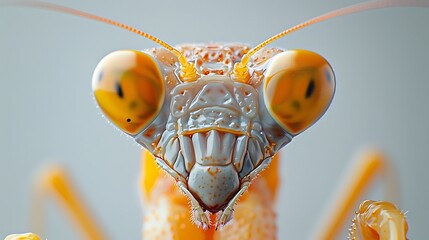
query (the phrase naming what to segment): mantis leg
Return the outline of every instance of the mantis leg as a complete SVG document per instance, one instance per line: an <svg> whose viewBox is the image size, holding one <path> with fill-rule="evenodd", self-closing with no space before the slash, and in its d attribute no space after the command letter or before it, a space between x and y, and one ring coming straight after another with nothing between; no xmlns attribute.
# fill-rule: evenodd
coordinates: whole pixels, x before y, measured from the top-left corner
<svg viewBox="0 0 429 240"><path fill-rule="evenodd" d="M106 237L97 225L95 220L91 215L84 203L77 190L72 184L64 169L57 167L52 167L46 170L36 179L36 198L34 202L34 211L33 221L36 226L36 232L41 233L41 228L40 223L43 218L43 213L42 209L43 201L46 196L53 196L64 208L68 213L73 222L77 225L85 239L98 240L106 239Z"/></svg>
<svg viewBox="0 0 429 240"><path fill-rule="evenodd" d="M354 166L350 170L348 179L344 183L343 188L339 191L337 197L329 211L329 215L323 222L319 232L316 234L315 239L335 239L337 236L340 230L344 229L345 224L350 214L355 207L369 185L373 182L376 175L381 173L383 177L387 180L388 185L387 194L394 198L396 194L396 185L393 180L388 178L393 176L389 165L384 155L376 151L371 151L360 157Z"/></svg>

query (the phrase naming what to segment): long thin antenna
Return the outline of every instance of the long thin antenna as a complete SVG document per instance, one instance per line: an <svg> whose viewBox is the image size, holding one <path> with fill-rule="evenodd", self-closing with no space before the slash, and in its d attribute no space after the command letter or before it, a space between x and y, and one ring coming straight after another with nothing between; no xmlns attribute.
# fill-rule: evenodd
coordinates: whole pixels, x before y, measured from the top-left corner
<svg viewBox="0 0 429 240"><path fill-rule="evenodd" d="M195 81L198 77L196 70L193 64L187 61L183 54L179 51L165 42L147 33L135 28L125 24L109 19L102 17L89 13L55 4L45 2L37 1L23 1L16 1L0 2L1 5L3 3L7 5L21 6L45 9L53 11L60 12L82 17L101 22L113 25L126 30L137 34L155 42L170 51L177 56L181 66L181 76L182 80L187 81Z"/></svg>
<svg viewBox="0 0 429 240"><path fill-rule="evenodd" d="M267 45L276 40L286 35L308 26L317 23L333 18L359 12L375 9L393 7L429 7L429 2L422 0L374 0L338 9L319 16L306 21L273 36L259 44L255 47L250 50L243 56L240 62L235 64L233 72L235 76L238 81L247 82L250 77L248 70L247 65L251 57L258 51Z"/></svg>

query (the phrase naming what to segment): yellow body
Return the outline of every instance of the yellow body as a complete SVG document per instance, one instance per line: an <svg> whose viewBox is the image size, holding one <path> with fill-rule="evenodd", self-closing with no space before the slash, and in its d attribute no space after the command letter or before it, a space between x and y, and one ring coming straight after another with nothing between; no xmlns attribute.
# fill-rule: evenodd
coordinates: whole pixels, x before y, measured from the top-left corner
<svg viewBox="0 0 429 240"><path fill-rule="evenodd" d="M190 221L191 217L188 200L185 195L180 192L172 178L163 173L161 169L156 165L153 156L144 150L142 161L142 168L141 183L145 204L149 213L144 217L143 230L143 239L208 239L234 239L238 236L243 237L240 239L276 239L277 233L276 213L274 208L278 189L280 181L279 176L278 157L273 158L273 163L254 181L248 191L239 201L235 209L234 222L217 231L213 228L206 230L198 227Z"/></svg>

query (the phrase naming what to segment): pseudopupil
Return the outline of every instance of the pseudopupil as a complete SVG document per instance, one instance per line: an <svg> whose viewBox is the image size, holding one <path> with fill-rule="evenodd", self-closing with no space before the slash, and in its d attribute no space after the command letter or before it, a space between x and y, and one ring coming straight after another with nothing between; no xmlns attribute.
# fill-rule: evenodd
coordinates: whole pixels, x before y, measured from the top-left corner
<svg viewBox="0 0 429 240"><path fill-rule="evenodd" d="M119 97L122 98L123 98L123 92L122 88L118 82L117 81L115 88L116 88L116 92Z"/></svg>
<svg viewBox="0 0 429 240"><path fill-rule="evenodd" d="M309 84L307 88L305 97L308 98L310 98L314 91L315 85L315 83L313 79L312 79Z"/></svg>

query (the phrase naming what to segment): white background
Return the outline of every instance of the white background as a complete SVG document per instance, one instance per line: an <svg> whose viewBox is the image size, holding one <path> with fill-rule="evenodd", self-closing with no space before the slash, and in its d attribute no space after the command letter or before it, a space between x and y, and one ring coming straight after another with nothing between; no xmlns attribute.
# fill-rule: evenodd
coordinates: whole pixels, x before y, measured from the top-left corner
<svg viewBox="0 0 429 240"><path fill-rule="evenodd" d="M49 163L61 163L68 168L81 192L112 239L139 239L142 215L138 187L140 147L111 126L103 119L93 100L90 83L93 69L103 56L117 49L143 49L156 46L153 42L117 28L85 19L37 9L14 8L0 6L0 239L8 234L28 231L31 179L40 168ZM337 91L332 105L321 121L297 138L283 150L281 192L277 203L278 209L279 239L304 239L315 226L357 151L368 146L376 146L386 151L397 168L400 177L401 209L408 210L409 239L423 239L427 234L429 166L429 106L429 60L429 9L402 8L372 11L335 19L303 29L272 44L287 49L301 48L318 52L329 60L335 71L337 79ZM124 22L142 29L172 44L195 42L240 42L254 45L280 31L315 16L360 1L304 1L300 0L286 1L190 1L70 1L63 0L58 3ZM76 239L80 237L55 203L48 210L47 238L52 239ZM376 187L365 198L380 198L383 192Z"/></svg>

